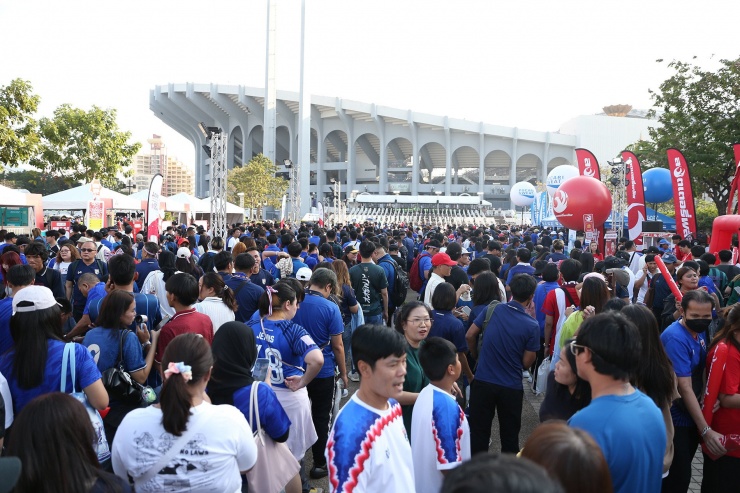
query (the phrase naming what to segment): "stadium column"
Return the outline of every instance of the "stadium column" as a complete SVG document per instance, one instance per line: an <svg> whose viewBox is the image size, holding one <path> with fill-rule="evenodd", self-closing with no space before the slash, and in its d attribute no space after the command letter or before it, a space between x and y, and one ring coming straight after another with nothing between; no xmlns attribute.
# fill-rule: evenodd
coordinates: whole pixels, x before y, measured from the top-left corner
<svg viewBox="0 0 740 493"><path fill-rule="evenodd" d="M385 194L389 192L388 188L387 155L387 144L385 136L385 123L383 117L378 115L377 112L376 105L372 104L371 114L378 130L379 146L379 157L378 172L379 194Z"/></svg>
<svg viewBox="0 0 740 493"><path fill-rule="evenodd" d="M451 136L448 118L446 115L444 118L445 144L445 165L446 169L444 187L444 192L445 196L450 196L451 194L452 167Z"/></svg>
<svg viewBox="0 0 740 493"><path fill-rule="evenodd" d="M484 125L481 121L479 132L479 147L478 151L479 155L479 171L478 188L478 192L484 193L485 181L485 159L486 155L485 148L485 142Z"/></svg>
<svg viewBox="0 0 740 493"><path fill-rule="evenodd" d="M341 107L341 98L336 98L335 110L338 116L345 126L347 138L347 181L347 196L349 196L356 186L356 168L356 157L354 123L354 119L346 114L345 110Z"/></svg>
<svg viewBox="0 0 740 493"><path fill-rule="evenodd" d="M538 177L538 181L542 183L546 183L547 174L547 170L549 159L549 149L551 137L551 132L547 131L546 138L544 145L543 155L540 172Z"/></svg>
<svg viewBox="0 0 740 493"><path fill-rule="evenodd" d="M512 148L510 168L509 185L512 186L516 183L517 179L516 170L517 172L517 158L518 133L518 129L516 126L513 130Z"/></svg>
<svg viewBox="0 0 740 493"><path fill-rule="evenodd" d="M413 152L412 157L412 172L411 195L416 197L419 193L420 162L420 160L417 132L417 127L413 117L413 112L409 110L407 120L408 122Z"/></svg>

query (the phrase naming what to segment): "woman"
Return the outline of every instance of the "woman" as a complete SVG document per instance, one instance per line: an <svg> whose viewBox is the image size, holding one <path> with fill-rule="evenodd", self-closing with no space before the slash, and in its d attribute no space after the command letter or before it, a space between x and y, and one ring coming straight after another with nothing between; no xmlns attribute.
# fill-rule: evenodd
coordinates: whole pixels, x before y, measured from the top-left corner
<svg viewBox="0 0 740 493"><path fill-rule="evenodd" d="M569 348L570 339L560 351L560 357L555 364L554 370L548 374L545 398L540 408L539 415L541 422L553 419L567 420L575 413L589 404L591 400L591 388L588 382L577 376L576 359Z"/></svg>
<svg viewBox="0 0 740 493"><path fill-rule="evenodd" d="M341 260L345 262L348 268L348 269L352 267L357 264L357 259L358 251L356 247L352 245L348 245L348 246L344 248L344 254Z"/></svg>
<svg viewBox="0 0 740 493"><path fill-rule="evenodd" d="M589 251L583 251L580 256L579 261L581 264L581 277L578 281L582 282L584 276L594 271L594 263L595 265L593 254Z"/></svg>
<svg viewBox="0 0 740 493"><path fill-rule="evenodd" d="M59 272L62 278L62 286L66 285L66 278L69 265L76 260L80 258L80 255L78 250L73 244L68 242L60 246L60 248L55 258L55 262L53 269Z"/></svg>
<svg viewBox="0 0 740 493"><path fill-rule="evenodd" d="M140 324L135 333L128 329L136 318L136 305L133 294L117 290L105 296L102 302L95 327L86 333L83 344L91 353L101 373L122 363L124 370L139 384L145 384L153 366L156 343L160 332L156 330L150 333L145 324ZM112 442L122 419L129 412L138 407L138 403L123 402L110 396L110 410L103 420L108 440Z"/></svg>
<svg viewBox="0 0 740 493"><path fill-rule="evenodd" d="M599 248L598 242L594 241L593 241L589 244L589 248L588 250L591 254L593 256L593 260L596 262L603 261L604 257Z"/></svg>
<svg viewBox="0 0 740 493"><path fill-rule="evenodd" d="M162 318L165 322L175 314L175 310L169 305L165 288L166 281L174 274L178 272L175 266L175 255L167 249L163 249L157 256L160 269L150 272L142 284L141 292L145 294L154 294L159 301L160 310Z"/></svg>
<svg viewBox="0 0 740 493"><path fill-rule="evenodd" d="M336 273L338 282L338 287L341 291L341 295L337 297L340 301L339 306L344 327L344 332L342 336L345 351L346 367L352 371L348 371L348 378L354 382L359 382L359 375L356 370L351 354L352 316L358 312L360 307L351 284L347 264L341 260L335 260L331 265L331 269Z"/></svg>
<svg viewBox="0 0 740 493"><path fill-rule="evenodd" d="M520 455L540 465L546 469L551 478L557 480L568 493L613 493L613 488L609 468L601 449L589 434L582 430L570 427L563 421L552 421L538 426L528 438Z"/></svg>
<svg viewBox="0 0 740 493"><path fill-rule="evenodd" d="M575 335L583 320L595 314L603 313L605 304L611 297L609 290L603 278L600 274L594 273L584 279L579 296L581 309L571 313L563 324L557 346L554 350L559 351L564 345L564 341L570 339Z"/></svg>
<svg viewBox="0 0 740 493"><path fill-rule="evenodd" d="M692 290L698 289L699 276L697 271L690 267L683 266L677 270L676 281L682 294L684 294ZM676 300L676 296L672 293L664 299L663 310L661 317L662 329L664 329L677 320L681 319L681 314L678 308L680 305Z"/></svg>
<svg viewBox="0 0 740 493"><path fill-rule="evenodd" d="M298 307L297 294L293 283L281 281L266 289L259 302L259 318L248 322L258 342L258 353L260 358L268 358L270 366L270 380L277 397L291 421L290 435L287 444L297 461L302 459L306 450L318 439L311 416L311 409L306 386L316 376L323 365L324 358L321 351L304 328L292 322Z"/></svg>
<svg viewBox="0 0 740 493"><path fill-rule="evenodd" d="M456 347L462 370L462 374L467 378L470 383L473 379L473 374L468 362L466 355L468 348L465 337L466 333L463 323L453 312L457 301L457 296L453 285L449 283L444 282L435 289L431 302L434 308L432 311L432 326L428 336L434 336L441 337L453 343Z"/></svg>
<svg viewBox="0 0 740 493"><path fill-rule="evenodd" d="M499 277L503 280L507 280L508 270L517 264L516 250L512 248L507 251L503 264L500 269Z"/></svg>
<svg viewBox="0 0 740 493"><path fill-rule="evenodd" d="M481 330L472 323L481 313L486 310L492 301L501 301L502 292L500 288L499 280L493 272L486 271L476 275L473 285L472 295L473 307L467 321L466 338L471 355L476 359L478 355L477 352L478 340Z"/></svg>
<svg viewBox="0 0 740 493"><path fill-rule="evenodd" d="M247 250L247 246L244 242L240 241L236 243L232 249L231 254L232 252L232 257L234 258L241 253L245 253Z"/></svg>
<svg viewBox="0 0 740 493"><path fill-rule="evenodd" d="M175 264L178 271L187 273L193 275L197 280L203 275L203 270L196 264L189 249L186 247L180 247L177 251Z"/></svg>
<svg viewBox="0 0 740 493"><path fill-rule="evenodd" d="M319 246L319 258L321 262L333 263L336 259L333 254L333 250L330 244L326 243Z"/></svg>
<svg viewBox="0 0 740 493"><path fill-rule="evenodd" d="M0 372L6 377L13 401L14 412L15 416L34 398L40 395L60 391L62 362L65 344L62 340L62 327L61 310L50 290L42 286L29 286L19 291L13 298L13 308L17 312L10 318L10 331L15 347L0 357ZM109 400L101 379L101 374L88 350L83 345L75 344L75 384L73 389L71 367L67 367L66 384L65 393L84 391L91 406L98 410L103 410L108 406Z"/></svg>
<svg viewBox="0 0 740 493"><path fill-rule="evenodd" d="M418 356L418 351L421 344L427 337L432 326L432 312L425 304L419 301L412 301L402 305L396 319L396 330L404 335L408 345L406 352L407 359L406 363L407 371L403 386L403 392L397 400L402 406L403 420L409 438L411 431L411 420L414 404L420 392L429 382L421 367Z"/></svg>
<svg viewBox="0 0 740 493"><path fill-rule="evenodd" d="M10 296L11 290L7 282L7 273L9 269L15 265L19 265L23 263L18 253L11 251L9 251L4 253L0 256L2 275L4 287L4 296Z"/></svg>
<svg viewBox="0 0 740 493"><path fill-rule="evenodd" d="M199 236L197 245L197 249L200 257L202 257L204 253L208 250L208 244L210 240L210 238L204 233Z"/></svg>
<svg viewBox="0 0 740 493"><path fill-rule="evenodd" d="M208 393L213 404L229 404L238 408L251 424L253 433L257 431L255 417L250 415L250 400L252 387L255 383L251 371L257 359L257 350L254 333L243 323L234 321L225 323L214 337L212 348L214 363L211 382L208 387ZM270 386L264 383L258 386L257 395L260 422L266 434L276 442L283 443L288 439L291 422ZM284 471L285 464L279 471L273 469L273 473L287 476L287 492L300 493L301 485L299 474L299 463L290 455L293 462L289 471ZM261 466L266 464L257 463Z"/></svg>
<svg viewBox="0 0 740 493"><path fill-rule="evenodd" d="M176 337L167 345L162 360L164 379L158 404L132 411L124 418L112 448L112 463L114 472L121 478L132 477L137 491L161 491L165 489L172 492L209 491L235 492L241 489L241 474L252 468L257 460L257 448L250 428L240 411L232 406L211 404L204 393L211 375L213 360L209 343L198 334L186 333Z"/></svg>
<svg viewBox="0 0 740 493"><path fill-rule="evenodd" d="M195 304L195 310L210 317L213 323L214 335L225 322L235 321L235 312L238 308L234 293L225 283L221 275L215 272L209 272L202 276L199 281L199 302Z"/></svg>
<svg viewBox="0 0 740 493"><path fill-rule="evenodd" d="M95 451L92 446L95 436L89 417L83 405L73 397L59 392L52 392L33 399L15 419L12 434L8 444L8 455L19 457L23 465L20 477L14 491L18 493L54 492L127 493L131 491L127 480L101 470Z"/></svg>
<svg viewBox="0 0 740 493"><path fill-rule="evenodd" d="M661 410L666 427L667 441L663 464L663 475L667 473L670 468L673 458L674 446L673 447L674 427L670 411L673 400L679 397L677 390L673 366L661 342L657 321L652 311L643 305L632 304L624 307L620 312L636 325L640 333L642 350L637 369L634 373L633 378L634 386L650 397Z"/></svg>

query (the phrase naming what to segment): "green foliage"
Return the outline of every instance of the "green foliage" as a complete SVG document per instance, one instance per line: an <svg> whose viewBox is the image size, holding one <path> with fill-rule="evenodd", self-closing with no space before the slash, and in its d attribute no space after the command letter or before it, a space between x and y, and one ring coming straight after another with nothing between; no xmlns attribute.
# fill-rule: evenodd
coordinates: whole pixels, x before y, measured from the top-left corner
<svg viewBox="0 0 740 493"><path fill-rule="evenodd" d="M69 189L78 186L76 182L68 177L58 176L48 174L33 170L20 170L11 172L4 171L2 175L2 181L3 185L11 188L25 189L32 193L46 195Z"/></svg>
<svg viewBox="0 0 740 493"><path fill-rule="evenodd" d="M740 58L733 60L720 60L721 66L716 72L702 70L699 66L674 60L667 65L676 73L661 84L658 91L650 91L655 107L648 112L651 117L657 116L662 126L650 128L650 141L640 141L630 146L646 167L667 167L666 149L674 147L682 151L691 171L694 195L698 196L705 193L712 199L719 214L725 214L730 184L735 170L731 144L740 140Z"/></svg>
<svg viewBox="0 0 740 493"><path fill-rule="evenodd" d="M263 204L277 208L281 207L282 197L288 189L288 181L276 176L277 168L274 163L262 154L258 154L242 167L234 168L227 173L227 201L239 204L238 192L244 192L244 208L258 209Z"/></svg>
<svg viewBox="0 0 740 493"><path fill-rule="evenodd" d="M718 210L716 204L712 201L697 198L695 201L695 212L698 230L702 230L711 231L714 219L718 216ZM673 199L660 205L659 212L675 219L675 212Z"/></svg>
<svg viewBox="0 0 740 493"><path fill-rule="evenodd" d="M40 98L32 93L32 87L30 82L15 78L8 86L0 86L0 168L8 166L12 167L27 162L35 153L38 143L37 126L33 116L37 109Z"/></svg>
<svg viewBox="0 0 740 493"><path fill-rule="evenodd" d="M104 187L114 187L118 181L117 174L131 174L127 170L140 147L139 143L129 144L130 132L121 132L116 122L116 111L112 109L104 109L94 106L88 111L72 107L65 104L55 110L53 118L43 118L39 121L40 151L29 163L42 172L68 177L75 181L87 182L95 177L99 178Z"/></svg>

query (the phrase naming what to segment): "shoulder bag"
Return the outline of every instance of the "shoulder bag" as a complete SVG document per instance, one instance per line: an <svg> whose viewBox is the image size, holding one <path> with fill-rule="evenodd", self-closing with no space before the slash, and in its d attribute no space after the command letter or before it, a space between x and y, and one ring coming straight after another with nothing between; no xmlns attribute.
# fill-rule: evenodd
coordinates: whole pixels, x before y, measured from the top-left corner
<svg viewBox="0 0 740 493"><path fill-rule="evenodd" d="M140 404L142 399L143 386L134 380L131 376L124 368L123 364L122 345L123 339L130 330L120 330L121 334L119 340L119 354L115 365L102 373L102 379L104 386L108 392L109 396L116 400L131 404Z"/></svg>

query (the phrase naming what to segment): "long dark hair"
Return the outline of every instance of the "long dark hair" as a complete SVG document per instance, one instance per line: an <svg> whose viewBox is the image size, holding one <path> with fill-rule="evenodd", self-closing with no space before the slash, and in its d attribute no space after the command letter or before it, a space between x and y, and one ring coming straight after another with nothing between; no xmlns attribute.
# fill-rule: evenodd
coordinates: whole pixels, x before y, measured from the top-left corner
<svg viewBox="0 0 740 493"><path fill-rule="evenodd" d="M272 312L282 311L282 305L286 302L292 302L296 300L296 290L284 282L279 282L271 287L267 287L265 292L261 296L258 303L259 312L261 317L269 316L270 306L272 306Z"/></svg>
<svg viewBox="0 0 740 493"><path fill-rule="evenodd" d="M740 302L732 305L724 310L724 324L715 335L710 344L710 349L723 340L732 345L740 352L740 345L735 338L735 334L740 330Z"/></svg>
<svg viewBox="0 0 740 493"><path fill-rule="evenodd" d="M215 293L215 296L219 297L225 305L233 311L237 311L238 307L233 291L226 285L221 275L215 272L208 272L202 276L201 280L204 287L213 289Z"/></svg>
<svg viewBox="0 0 740 493"><path fill-rule="evenodd" d="M577 370L576 359L568 347L572 340L566 340L563 346L567 349L564 352L566 356L566 360L572 371L577 377L575 388L573 394L569 397L574 401L579 403L579 408L581 409L589 404L591 400L591 388L589 382L578 376ZM555 382L556 393L562 397L562 393L569 393L567 386Z"/></svg>
<svg viewBox="0 0 740 493"><path fill-rule="evenodd" d="M15 351L13 365L13 372L20 388L29 389L39 386L43 382L44 378L48 354L48 339L62 340L62 330L61 309L57 304L49 308L27 312L18 312L10 318L10 332L15 345Z"/></svg>
<svg viewBox="0 0 740 493"><path fill-rule="evenodd" d="M96 326L111 329L123 329L127 327L121 322L121 318L125 313L134 301L134 296L130 293L120 290L116 290L105 296L101 304L99 314L96 320Z"/></svg>
<svg viewBox="0 0 740 493"><path fill-rule="evenodd" d="M121 485L100 469L96 454L93 448L95 437L91 423L83 405L72 396L59 392L53 392L41 395L30 401L16 417L13 423L13 432L8 441L8 455L19 457L22 463L22 472L14 491L20 493L56 492L69 493L89 491L92 484L99 480L103 482L104 487L100 491L113 492L122 492Z"/></svg>
<svg viewBox="0 0 740 493"><path fill-rule="evenodd" d="M163 281L167 281L177 270L175 263L176 255L164 248L158 255L158 262L160 269L163 274Z"/></svg>
<svg viewBox="0 0 740 493"><path fill-rule="evenodd" d="M652 311L643 305L632 304L624 307L620 312L636 326L641 336L641 353L637 367L632 378L633 384L651 398L660 409L671 404L675 391L674 369L660 340L660 335L658 323Z"/></svg>
<svg viewBox="0 0 740 493"><path fill-rule="evenodd" d="M165 430L175 436L180 436L186 430L192 404L192 399L188 387L199 383L206 376L213 365L213 358L209 344L201 335L192 333L185 333L176 337L167 345L162 360L162 367L167 368L170 362L181 362L191 367L192 375L192 380L186 382L180 374L173 374L166 378L163 383L160 398L162 413L162 423Z"/></svg>
<svg viewBox="0 0 740 493"><path fill-rule="evenodd" d="M585 307L590 305L594 307L596 315L602 312L606 303L610 298L610 293L605 281L597 276L587 278L583 282L580 300L581 306Z"/></svg>
<svg viewBox="0 0 740 493"><path fill-rule="evenodd" d="M590 251L584 250L580 255L579 259L578 259L581 263L581 274L586 274L594 271L594 259L593 255Z"/></svg>
<svg viewBox="0 0 740 493"><path fill-rule="evenodd" d="M474 306L483 305L487 305L493 301L501 299L500 294L501 296L498 280L494 273L489 271L478 274L475 279L472 300Z"/></svg>

